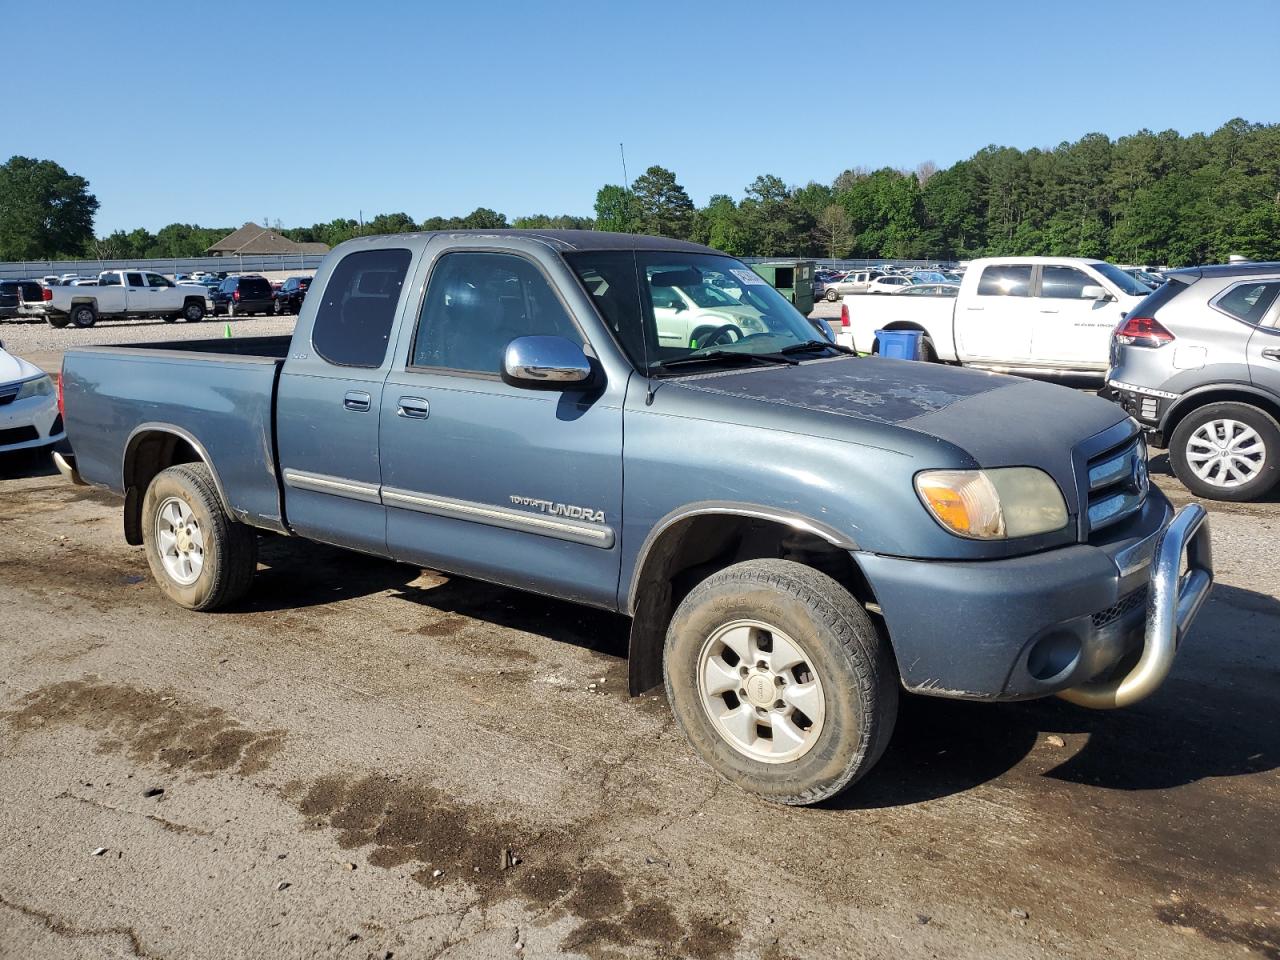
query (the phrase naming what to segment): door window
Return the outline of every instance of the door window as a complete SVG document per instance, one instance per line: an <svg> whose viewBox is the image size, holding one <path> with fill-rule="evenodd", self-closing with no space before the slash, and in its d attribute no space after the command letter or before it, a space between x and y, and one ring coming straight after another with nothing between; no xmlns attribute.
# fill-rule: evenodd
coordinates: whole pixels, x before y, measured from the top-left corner
<svg viewBox="0 0 1280 960"><path fill-rule="evenodd" d="M131 272L126 275L127 284L132 287L141 287L146 286L141 273L135 273Z"/></svg>
<svg viewBox="0 0 1280 960"><path fill-rule="evenodd" d="M1032 267L1028 265L990 265L985 268L979 282L977 296L1012 296L1025 297L1029 295Z"/></svg>
<svg viewBox="0 0 1280 960"><path fill-rule="evenodd" d="M1082 299L1084 286L1100 286L1101 284L1080 270L1067 266L1046 265L1042 269L1041 296L1050 299Z"/></svg>
<svg viewBox="0 0 1280 960"><path fill-rule="evenodd" d="M499 375L505 346L518 337L539 335L564 337L582 346L583 338L541 272L528 260L511 254L459 252L442 255L432 270L412 350L411 366Z"/></svg>
<svg viewBox="0 0 1280 960"><path fill-rule="evenodd" d="M1280 290L1280 281L1249 281L1232 287L1214 302L1214 306L1236 318L1255 325L1261 322Z"/></svg>
<svg viewBox="0 0 1280 960"><path fill-rule="evenodd" d="M147 286L164 288L174 286L171 282L164 277L153 273L148 273L146 276Z"/></svg>
<svg viewBox="0 0 1280 960"><path fill-rule="evenodd" d="M312 333L312 344L318 355L331 364L342 366L378 368L384 361L397 306L412 256L408 249L388 248L350 253L337 264L323 290Z"/></svg>

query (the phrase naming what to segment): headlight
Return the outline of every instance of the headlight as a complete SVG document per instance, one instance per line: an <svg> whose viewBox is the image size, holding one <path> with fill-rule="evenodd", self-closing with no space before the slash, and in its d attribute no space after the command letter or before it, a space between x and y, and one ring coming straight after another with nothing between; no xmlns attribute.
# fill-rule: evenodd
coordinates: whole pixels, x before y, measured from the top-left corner
<svg viewBox="0 0 1280 960"><path fill-rule="evenodd" d="M1064 497L1054 480L1042 470L1026 467L1012 467L987 470L930 470L916 474L915 485L921 499L938 522L952 533L971 539L994 540L1028 536L1060 530L1066 525L1068 517Z"/></svg>
<svg viewBox="0 0 1280 960"><path fill-rule="evenodd" d="M51 378L46 375L22 383L14 400L21 400L39 396L50 396L54 394L54 388Z"/></svg>

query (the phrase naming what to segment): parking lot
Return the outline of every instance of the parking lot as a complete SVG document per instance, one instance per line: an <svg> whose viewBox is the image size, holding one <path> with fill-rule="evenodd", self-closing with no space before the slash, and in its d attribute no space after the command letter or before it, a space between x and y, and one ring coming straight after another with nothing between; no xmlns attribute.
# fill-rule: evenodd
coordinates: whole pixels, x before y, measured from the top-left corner
<svg viewBox="0 0 1280 960"><path fill-rule="evenodd" d="M1085 712L1056 700L999 706L908 697L889 753L871 777L830 806L801 810L766 804L724 783L686 747L661 697L626 697L626 621L613 615L279 537L263 537L259 574L249 600L227 614L199 615L173 606L152 583L143 553L122 543L119 504L101 492L70 486L35 457L0 461L0 906L3 956L74 957L136 956L533 957L577 953L592 957L1280 957L1280 839L1275 828L1280 732L1276 703L1280 581L1271 546L1280 534L1278 503L1209 505L1219 582L1167 684L1153 699L1116 714ZM0 339L52 370L67 345L222 335L218 324L103 324L89 331L5 324ZM288 332L293 318L233 321L233 335ZM1189 501L1159 456L1152 471L1177 504Z"/></svg>

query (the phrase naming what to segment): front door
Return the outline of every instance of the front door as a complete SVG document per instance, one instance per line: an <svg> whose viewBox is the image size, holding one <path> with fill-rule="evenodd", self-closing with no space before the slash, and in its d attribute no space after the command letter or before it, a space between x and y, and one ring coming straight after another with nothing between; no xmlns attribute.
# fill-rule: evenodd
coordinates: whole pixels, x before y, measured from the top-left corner
<svg viewBox="0 0 1280 960"><path fill-rule="evenodd" d="M626 384L605 382L602 370L589 388L538 390L506 384L499 374L506 345L520 336L560 336L586 346L584 335L555 287L573 280L559 260L469 248L464 241L437 241L429 249L429 276L416 323L405 323L381 402L382 491L390 553L398 559L607 607L616 606L622 478L622 399Z"/></svg>
<svg viewBox="0 0 1280 960"><path fill-rule="evenodd" d="M1028 264L990 264L984 267L974 295L961 295L955 313L955 333L961 359L1015 364L1026 363L1031 357L1034 306L1031 297L1032 266Z"/></svg>
<svg viewBox="0 0 1280 960"><path fill-rule="evenodd" d="M321 300L309 332L301 321L277 388L277 437L288 524L298 533L309 538L377 554L386 554L385 511L380 500L381 470L378 452L379 403L390 362L389 342L412 258L410 249L380 248L349 253L334 266L328 278L318 277Z"/></svg>
<svg viewBox="0 0 1280 960"><path fill-rule="evenodd" d="M1118 323L1120 312L1114 300L1099 300L1082 296L1086 287L1103 287L1101 280L1076 267L1061 265L1046 265L1041 268L1040 292L1034 302L1035 310L1031 352L1036 362L1079 369L1107 370L1111 335Z"/></svg>

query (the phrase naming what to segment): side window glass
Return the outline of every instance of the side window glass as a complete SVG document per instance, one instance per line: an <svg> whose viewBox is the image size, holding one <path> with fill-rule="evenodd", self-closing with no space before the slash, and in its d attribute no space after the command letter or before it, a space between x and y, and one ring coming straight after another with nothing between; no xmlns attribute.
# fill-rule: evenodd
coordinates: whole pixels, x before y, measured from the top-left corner
<svg viewBox="0 0 1280 960"><path fill-rule="evenodd" d="M412 256L408 249L389 248L354 252L344 257L334 269L323 291L312 333L312 344L318 355L333 365L376 368L384 361L397 306Z"/></svg>
<svg viewBox="0 0 1280 960"><path fill-rule="evenodd" d="M144 282L142 274L129 272L126 276L127 284L131 287L142 287L146 285Z"/></svg>
<svg viewBox="0 0 1280 960"><path fill-rule="evenodd" d="M1237 318L1252 324L1260 323L1280 290L1280 282L1255 282L1242 283L1232 288L1215 302L1215 306Z"/></svg>
<svg viewBox="0 0 1280 960"><path fill-rule="evenodd" d="M150 273L145 275L148 287L169 287L174 285L162 276Z"/></svg>
<svg viewBox="0 0 1280 960"><path fill-rule="evenodd" d="M977 296L1014 296L1025 297L1029 295L1032 267L1028 265L993 265L985 267L978 287Z"/></svg>
<svg viewBox="0 0 1280 960"><path fill-rule="evenodd" d="M1055 299L1080 299L1085 285L1101 286L1100 282L1093 279L1083 272L1072 267L1047 265L1042 268L1041 297Z"/></svg>
<svg viewBox="0 0 1280 960"><path fill-rule="evenodd" d="M444 254L435 264L427 288L412 351L411 366L444 369L499 375L504 352L510 341L523 336L561 336L581 345L584 340L542 274L532 262L511 254L461 252Z"/></svg>
<svg viewBox="0 0 1280 960"><path fill-rule="evenodd" d="M107 273L100 276L99 283L100 286L107 286L120 285L119 275L115 273Z"/></svg>

